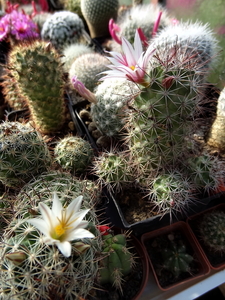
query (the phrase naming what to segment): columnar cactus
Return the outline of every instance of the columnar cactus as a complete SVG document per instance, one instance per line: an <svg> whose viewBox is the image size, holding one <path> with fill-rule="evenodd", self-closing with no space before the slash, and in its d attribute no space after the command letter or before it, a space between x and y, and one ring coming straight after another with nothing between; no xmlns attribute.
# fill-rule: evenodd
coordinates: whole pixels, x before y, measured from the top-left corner
<svg viewBox="0 0 225 300"><path fill-rule="evenodd" d="M46 144L41 136L34 128L27 124L22 124L18 122L5 122L0 125L0 172L0 180L4 185L14 187L19 187L28 181L35 176L44 172L48 169L51 161L51 157Z"/></svg>
<svg viewBox="0 0 225 300"><path fill-rule="evenodd" d="M89 142L80 137L73 136L69 136L62 139L57 143L55 148L54 151L54 155L55 159L59 164L62 168L62 169L73 172L75 174L79 175L85 172L90 165L93 158L94 154L93 150Z"/></svg>
<svg viewBox="0 0 225 300"><path fill-rule="evenodd" d="M71 80L73 76L77 76L78 80L79 80L91 91L95 91L93 90L97 87L98 81L102 75L100 74L108 69L107 65L109 64L108 58L98 53L88 53L80 56L74 61L70 68L69 73L69 79Z"/></svg>
<svg viewBox="0 0 225 300"><path fill-rule="evenodd" d="M102 249L103 247L102 254L106 256L100 263L99 278L99 282L102 284L111 283L114 287L118 289L122 289L123 276L127 275L131 272L134 262L134 258L132 254L127 247L127 242L125 234L120 234L114 235L108 234L103 236L103 244Z"/></svg>
<svg viewBox="0 0 225 300"><path fill-rule="evenodd" d="M51 42L55 48L56 48L60 51L66 46L81 41L84 29L84 25L82 19L75 13L68 11L60 11L54 13L51 17L47 18L46 22L44 23L42 28L41 35L42 39L46 41Z"/></svg>
<svg viewBox="0 0 225 300"><path fill-rule="evenodd" d="M224 153L225 151L225 121L224 123L225 115L225 87L221 92L219 97L218 100L216 117L212 126L210 130L209 135L207 140L207 144L211 147L217 150L222 153Z"/></svg>
<svg viewBox="0 0 225 300"><path fill-rule="evenodd" d="M214 252L219 254L219 252L224 253L225 253L225 212L216 210L211 212L206 213L203 217L203 219L200 223L198 228L200 233L201 239L205 244L208 247Z"/></svg>
<svg viewBox="0 0 225 300"><path fill-rule="evenodd" d="M86 296L94 284L98 269L98 254L101 250L101 238L99 232L96 228L98 221L93 207L96 200L95 188L93 182L85 181L80 181L65 173L56 173L44 174L31 182L23 188L17 197L15 204L16 209L16 213L15 217L6 230L3 239L4 241L0 250L1 263L0 264L0 279L1 283L0 292L1 299L51 299L62 298L67 300L78 299ZM84 238L74 235L73 239L69 241L71 245L71 254L67 257L64 246L60 247L61 240L56 236L55 244L46 242L46 237L35 226L32 220L36 220L35 225L40 219L40 213L39 208L49 206L49 214L52 203L52 195L54 192L64 207L62 215L56 215L59 219L63 216L68 218L67 209L72 209L69 205L73 199L82 195L83 197L81 208L77 215L81 212L86 214L84 223L88 223L86 230L91 232L94 238ZM63 233L63 222L61 227L55 227L55 230L58 235ZM64 231L69 231L66 226ZM52 211L56 213L53 206Z"/></svg>
<svg viewBox="0 0 225 300"><path fill-rule="evenodd" d="M63 77L63 71L59 55L50 45L43 41L35 41L27 45L22 44L14 47L9 56L9 76L12 76L16 82L17 82L20 94L24 94L29 108L31 112L31 118L33 119L35 127L43 133L46 134L50 134L56 132L61 129L65 121L65 106L63 84L64 86Z"/></svg>
<svg viewBox="0 0 225 300"><path fill-rule="evenodd" d="M95 0L81 0L81 11L85 20L86 20L90 33L90 34L92 38L101 37L105 37L109 36L108 23L111 18L116 19L119 6L119 1L117 0L101 0L103 1Z"/></svg>

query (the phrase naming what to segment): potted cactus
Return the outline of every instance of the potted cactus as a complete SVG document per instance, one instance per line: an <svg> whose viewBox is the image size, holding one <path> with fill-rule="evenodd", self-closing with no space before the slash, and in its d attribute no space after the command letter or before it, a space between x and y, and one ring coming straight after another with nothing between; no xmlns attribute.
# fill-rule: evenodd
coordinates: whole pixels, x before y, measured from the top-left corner
<svg viewBox="0 0 225 300"><path fill-rule="evenodd" d="M196 243L185 222L180 221L171 225L163 227L157 230L143 234L141 238L142 243L145 245L148 255L150 265L156 281L160 289L164 291L168 290L176 286L205 275L209 273L210 269L200 249Z"/></svg>
<svg viewBox="0 0 225 300"><path fill-rule="evenodd" d="M224 247L225 223L225 206L223 202L219 204L199 213L192 216L187 219L187 223L193 235L199 244L211 268L215 270L219 270L224 268L225 264L225 251Z"/></svg>

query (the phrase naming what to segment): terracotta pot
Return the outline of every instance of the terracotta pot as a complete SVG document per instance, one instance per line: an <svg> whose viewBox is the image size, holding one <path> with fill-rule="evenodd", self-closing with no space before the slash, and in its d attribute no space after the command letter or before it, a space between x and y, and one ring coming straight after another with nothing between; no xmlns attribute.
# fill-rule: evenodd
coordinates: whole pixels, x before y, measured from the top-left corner
<svg viewBox="0 0 225 300"><path fill-rule="evenodd" d="M198 244L210 267L212 269L217 271L225 268L225 253L216 252L206 244L201 236L199 229L199 225L204 215L214 211L221 211L225 212L225 203L222 203L207 209L204 211L199 213L192 216L187 219L187 224L189 228L191 233Z"/></svg>
<svg viewBox="0 0 225 300"><path fill-rule="evenodd" d="M157 230L143 234L141 238L141 242L145 245L148 256L149 263L158 286L161 290L166 291L184 283L192 281L205 275L209 273L210 269L208 264L200 248L199 247L198 243L195 243L195 240L188 227L186 223L181 221L175 223L168 226L163 227ZM195 273L191 274L187 272L183 272L177 278L171 273L167 269L164 274L160 271L162 276L165 276L166 280L168 274L168 284L164 284L160 283L160 279L156 264L162 266L163 266L163 260L161 257L161 253L155 246L156 238L165 236L166 237L170 234L174 236L177 234L185 245L188 253L190 255L194 258L192 268L195 269ZM152 252L152 248L156 248L155 252ZM155 253L157 253L155 257Z"/></svg>

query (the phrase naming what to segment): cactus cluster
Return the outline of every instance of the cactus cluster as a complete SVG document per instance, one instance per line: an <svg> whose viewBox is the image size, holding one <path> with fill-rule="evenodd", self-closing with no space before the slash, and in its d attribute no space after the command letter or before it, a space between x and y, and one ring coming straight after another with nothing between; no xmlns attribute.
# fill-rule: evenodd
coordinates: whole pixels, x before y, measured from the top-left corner
<svg viewBox="0 0 225 300"><path fill-rule="evenodd" d="M94 154L93 150L89 142L80 137L72 136L68 136L70 137L65 137L59 141L57 143L55 148L54 149L54 155L55 159L64 170L70 171L74 174L79 175L85 173L85 172L89 166L93 158Z"/></svg>
<svg viewBox="0 0 225 300"><path fill-rule="evenodd" d="M132 271L132 267L134 263L134 258L132 254L127 247L127 240L125 234L120 234L114 235L110 234L102 235L103 242L102 253L105 257L101 260L100 265L99 275L98 277L100 284L105 284L109 283L117 289L122 289L123 277L127 275Z"/></svg>
<svg viewBox="0 0 225 300"><path fill-rule="evenodd" d="M3 237L3 242L0 252L1 261L0 268L0 282L1 280L0 295L1 299L51 299L56 298L71 299L78 299L81 297L85 297L93 286L98 270L98 254L101 250L101 238L97 229L98 222L96 214L94 209L94 205L97 200L97 194L93 182L87 181L80 181L65 173L56 172L44 174L26 185L21 190L17 197L15 204L16 214L11 222L8 226ZM39 215L38 205L41 201L50 207L53 192L55 192L64 206L67 207L73 199L81 195L83 196L82 209L90 209L85 218L89 223L87 229L96 236L92 239L84 239L72 241L72 252L70 257L66 257L53 245L49 245L45 242L42 234L27 221L31 218Z"/></svg>
<svg viewBox="0 0 225 300"><path fill-rule="evenodd" d="M208 247L215 253L225 253L225 214L223 211L215 210L216 211L209 212L205 214L204 215L202 220L199 224L199 227L198 227L201 239L207 247Z"/></svg>
<svg viewBox="0 0 225 300"><path fill-rule="evenodd" d="M23 95L25 95L24 99L31 113L31 117L35 124L35 128L46 134L50 134L56 132L61 129L65 121L65 111L64 92L63 71L59 55L54 48L44 41L35 41L28 44L21 44L13 48L9 55L8 62L9 67L8 76L13 78L7 82L13 86L5 86L5 93L7 93L7 89L13 89Z"/></svg>
<svg viewBox="0 0 225 300"><path fill-rule="evenodd" d="M48 148L41 135L32 127L28 124L22 124L18 122L4 122L0 124L0 162L1 160L0 169L0 180L4 185L12 187L19 187L37 175L47 171L50 165L51 161L51 157Z"/></svg>

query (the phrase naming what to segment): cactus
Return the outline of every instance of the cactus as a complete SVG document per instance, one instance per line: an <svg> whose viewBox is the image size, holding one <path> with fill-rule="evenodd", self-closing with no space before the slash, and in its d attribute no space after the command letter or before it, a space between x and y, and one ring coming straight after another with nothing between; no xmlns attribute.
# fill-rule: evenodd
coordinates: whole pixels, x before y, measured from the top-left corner
<svg viewBox="0 0 225 300"><path fill-rule="evenodd" d="M100 72L101 73L107 70L107 64L110 64L109 63L108 59L104 56L98 53L88 53L82 55L75 60L71 66L70 70L69 71L69 79L71 80L73 76L77 76L78 80L80 80L90 91L94 91L101 76Z"/></svg>
<svg viewBox="0 0 225 300"><path fill-rule="evenodd" d="M219 97L218 100L216 117L213 123L208 136L207 139L207 143L210 147L215 149L221 153L221 154L225 153L225 124L224 120L225 114L225 87L221 92Z"/></svg>
<svg viewBox="0 0 225 300"><path fill-rule="evenodd" d="M47 146L39 133L28 124L22 124L18 122L5 122L0 125L0 135L1 139L0 144L0 162L1 160L0 169L0 180L4 185L12 187L19 187L29 180L33 177L46 171L49 166L51 162L51 158Z"/></svg>
<svg viewBox="0 0 225 300"><path fill-rule="evenodd" d="M163 260L163 268L164 268L172 273L176 278L181 274L184 272L190 272L190 263L195 259L191 255L187 253L186 246L182 243L178 244L172 241L171 242L169 246L170 247L165 247L161 249L161 252Z"/></svg>
<svg viewBox="0 0 225 300"><path fill-rule="evenodd" d="M31 182L23 188L17 197L15 204L16 210L16 215L14 219L8 226L3 238L4 241L0 250L1 264L0 281L1 279L0 295L5 299L49 299L62 298L67 300L78 299L82 297L86 297L88 293L93 286L98 269L98 260L97 256L101 249L101 237L95 227L99 224L92 204L97 200L93 198L93 183L86 181L80 181L67 174L57 173L46 174ZM72 252L70 257L66 257L60 253L57 247L45 243L42 234L27 222L32 216L39 216L38 203L42 201L48 206L51 204L52 194L55 191L64 206L68 206L72 199L78 196L83 195L82 209L90 209L85 218L89 223L87 229L95 235L94 239L84 238L80 240L71 241L72 247Z"/></svg>
<svg viewBox="0 0 225 300"><path fill-rule="evenodd" d="M76 59L83 54L94 53L94 50L91 48L85 45L77 43L76 43L69 45L64 48L62 53L63 55L61 58L65 72L69 73L71 66Z"/></svg>
<svg viewBox="0 0 225 300"><path fill-rule="evenodd" d="M208 24L203 24L200 22L190 23L192 22L179 22L176 24L172 24L166 27L162 30L159 33L151 42L151 47L160 49L160 56L162 59L163 54L168 54L168 47L175 52L178 47L182 54L188 58L188 63L192 64L200 70L206 72L204 75L207 76L210 68L215 62L218 55L219 50L218 46L218 42L213 32L210 28Z"/></svg>
<svg viewBox="0 0 225 300"><path fill-rule="evenodd" d="M128 110L128 105L131 100L139 91L135 84L131 83L127 84L127 82L123 80L115 79L106 80L96 87L95 94L97 99L97 103L91 106L91 115L99 131L108 136L113 137L111 136L117 137L121 135L124 126L125 120Z"/></svg>
<svg viewBox="0 0 225 300"><path fill-rule="evenodd" d="M42 39L46 41L51 42L54 47L60 51L65 47L71 44L76 43L81 41L84 29L84 24L81 18L76 14L69 11L58 11L60 12L55 12L52 16L48 18L44 24L42 29L41 34Z"/></svg>
<svg viewBox="0 0 225 300"><path fill-rule="evenodd" d="M54 150L54 155L55 159L64 170L70 171L77 175L84 173L89 166L91 162L94 155L93 149L92 148L89 142L80 137L71 136L61 139L56 145L56 146Z"/></svg>
<svg viewBox="0 0 225 300"><path fill-rule="evenodd" d="M83 16L81 10L81 0L61 0L62 4L63 4L64 10L66 10L70 11L79 15L79 17L83 18Z"/></svg>
<svg viewBox="0 0 225 300"><path fill-rule="evenodd" d="M111 18L116 19L119 6L119 1L117 0L101 0L103 1L95 0L81 0L81 11L90 31L90 35L92 38L101 37L108 37L109 35L108 25L109 21Z"/></svg>
<svg viewBox="0 0 225 300"><path fill-rule="evenodd" d="M51 46L43 41L35 41L27 45L19 45L13 48L9 55L9 60L10 76L12 76L18 84L20 94L24 94L27 101L27 104L31 112L31 117L34 122L35 128L46 134L51 134L61 129L65 121L65 107L63 85L63 72L59 55Z"/></svg>
<svg viewBox="0 0 225 300"><path fill-rule="evenodd" d="M217 253L219 252L224 253L225 251L225 213L222 211L215 210L204 214L203 218L198 227L201 239L207 247L209 247L213 252Z"/></svg>
<svg viewBox="0 0 225 300"><path fill-rule="evenodd" d="M129 250L126 245L127 243L125 234L118 234L113 236L112 234L102 235L103 240L102 253L106 256L100 261L99 280L100 284L104 284L109 283L113 285L117 289L122 290L122 285L123 277L127 275L131 272L134 262L134 258L132 254Z"/></svg>

